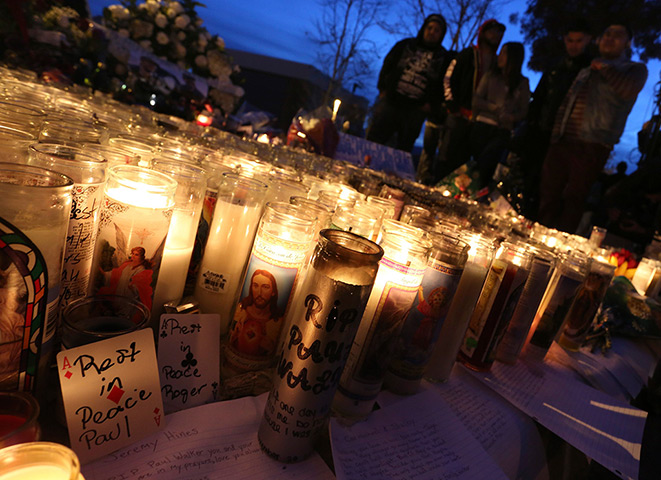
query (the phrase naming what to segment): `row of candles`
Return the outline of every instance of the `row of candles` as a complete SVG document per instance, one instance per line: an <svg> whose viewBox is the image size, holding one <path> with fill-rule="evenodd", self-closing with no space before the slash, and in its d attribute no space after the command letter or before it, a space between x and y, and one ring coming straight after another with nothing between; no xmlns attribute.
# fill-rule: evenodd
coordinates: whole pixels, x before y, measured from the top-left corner
<svg viewBox="0 0 661 480"><path fill-rule="evenodd" d="M4 97L0 103L0 145L10 163L0 164L3 252L29 251L28 259L12 259L36 287L25 296L38 308L31 309L31 321L8 329L16 334L10 343L3 341L0 363L2 389L32 390L37 360L46 365L54 348L60 313L91 294L132 295L151 310L153 327L166 305L176 309L184 293L192 293L202 313L219 313L221 325L221 384L224 398L271 391L258 436L265 452L282 461L295 461L309 455L331 412L351 420L367 417L382 386L401 394L414 394L423 378L446 382L456 359L475 370L488 370L495 359L512 364L522 354L542 359L556 338L565 348L578 349L601 302L614 271L600 251L583 238L549 230L516 217L500 218L480 205L446 198L441 192L375 172L284 149L274 149L236 139L116 104L105 98L90 98L29 84L17 72L5 71ZM299 418L306 411L304 427L288 429L287 415ZM154 119L166 124L177 133L155 129ZM275 412L284 402L292 411ZM23 137L24 142L7 141L12 135Z"/></svg>

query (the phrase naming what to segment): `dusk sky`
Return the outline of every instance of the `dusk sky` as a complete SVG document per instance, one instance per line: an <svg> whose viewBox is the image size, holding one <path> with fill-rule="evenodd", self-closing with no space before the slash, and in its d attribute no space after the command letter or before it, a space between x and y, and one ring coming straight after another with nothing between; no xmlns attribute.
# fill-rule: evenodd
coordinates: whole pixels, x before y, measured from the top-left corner
<svg viewBox="0 0 661 480"><path fill-rule="evenodd" d="M207 8L199 8L198 12L208 30L224 38L227 48L247 51L308 64L316 65L316 47L306 35L314 27L314 20L322 15L323 11L314 0L289 0L285 1L261 0L240 1L234 0L201 0ZM620 142L616 147L616 162L631 157L629 174L633 169L639 155L637 151L630 153L636 146L636 136L644 121L648 120L654 111L654 90L659 81L661 62L655 60L648 63L649 76L644 89L640 94L628 121L626 130ZM390 48L399 39L375 29L373 37L379 48L374 55L374 81L363 91L357 91L373 102L376 95L376 78L384 57ZM524 13L526 1L516 0L507 5L496 17L508 26L502 42L523 41L519 26L507 23L510 13ZM103 7L120 2L105 0L89 0L92 16L101 14ZM541 75L537 72L525 71L533 91ZM615 165L609 161L608 167Z"/></svg>

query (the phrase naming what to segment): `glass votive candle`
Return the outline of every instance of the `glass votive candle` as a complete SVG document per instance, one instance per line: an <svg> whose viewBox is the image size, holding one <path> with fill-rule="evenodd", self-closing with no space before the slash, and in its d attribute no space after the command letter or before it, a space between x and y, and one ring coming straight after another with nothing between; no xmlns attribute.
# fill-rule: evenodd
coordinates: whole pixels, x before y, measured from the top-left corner
<svg viewBox="0 0 661 480"><path fill-rule="evenodd" d="M12 446L0 450L0 480L29 480L33 479L44 480L83 480L80 470L80 461L74 452L64 445L48 442L31 442Z"/></svg>
<svg viewBox="0 0 661 480"><path fill-rule="evenodd" d="M15 125L10 126L4 123L0 125L0 154L3 162L14 163L23 163L28 156L28 151L29 145L37 141L37 137L32 133L28 131L22 130L19 126Z"/></svg>
<svg viewBox="0 0 661 480"><path fill-rule="evenodd" d="M2 448L21 443L31 442L39 440L40 434L40 428L38 420L40 410L39 405L35 398L27 392L0 392L0 448Z"/></svg>
<svg viewBox="0 0 661 480"><path fill-rule="evenodd" d="M150 311L144 304L128 297L117 295L98 295L79 299L69 304L64 310L62 316L62 347L68 349L92 343L109 338L139 330L146 327L150 316Z"/></svg>

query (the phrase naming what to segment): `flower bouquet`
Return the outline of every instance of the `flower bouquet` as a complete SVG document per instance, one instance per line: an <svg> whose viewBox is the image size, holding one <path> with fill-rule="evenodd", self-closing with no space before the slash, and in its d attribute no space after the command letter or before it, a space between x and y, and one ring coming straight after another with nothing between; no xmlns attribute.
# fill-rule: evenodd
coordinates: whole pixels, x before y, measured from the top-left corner
<svg viewBox="0 0 661 480"><path fill-rule="evenodd" d="M121 35L133 40L146 50L169 62L176 64L183 70L191 69L194 73L202 77L214 77L228 82L233 69L229 56L225 52L224 40L219 36L210 34L206 28L202 26L203 22L195 8L204 5L193 0L150 0L140 3L135 0L123 0L118 4L105 7L103 13L105 26L116 31Z"/></svg>

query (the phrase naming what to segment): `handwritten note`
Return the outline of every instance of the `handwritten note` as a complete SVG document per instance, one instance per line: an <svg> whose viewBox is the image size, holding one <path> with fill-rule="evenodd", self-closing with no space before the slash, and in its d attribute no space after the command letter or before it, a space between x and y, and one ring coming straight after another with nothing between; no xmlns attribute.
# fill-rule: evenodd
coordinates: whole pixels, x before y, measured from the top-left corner
<svg viewBox="0 0 661 480"><path fill-rule="evenodd" d="M331 419L331 439L337 479L353 480L381 478L451 479L455 480L480 478L499 479L507 478L479 444L456 417L438 394L428 390L372 413L366 421L349 426L343 426L335 419Z"/></svg>
<svg viewBox="0 0 661 480"><path fill-rule="evenodd" d="M71 446L83 463L93 460L132 443L146 435L153 433L163 426L164 413L161 399L152 329L144 329L135 332L60 352L56 357Z"/></svg>
<svg viewBox="0 0 661 480"><path fill-rule="evenodd" d="M512 366L495 362L489 374L471 373L534 419L597 462L623 478L636 478L638 474L642 438L646 417L646 413L589 386L571 372L563 371L559 365L546 362L520 361Z"/></svg>
<svg viewBox="0 0 661 480"><path fill-rule="evenodd" d="M257 437L257 430L263 414L266 398L265 394L258 397L245 397L240 399L209 404L177 412L167 416L167 425L164 430L84 467L83 474L87 480L135 480L139 479L178 480L206 480L234 478L251 479L309 479L330 480L335 477L317 453L301 463L284 464L271 459L261 451Z"/></svg>
<svg viewBox="0 0 661 480"><path fill-rule="evenodd" d="M162 395L166 413L171 413L182 409L200 405L217 400L219 383L219 355L220 321L218 314L163 314L160 319L158 361Z"/></svg>

